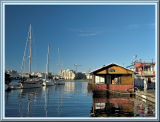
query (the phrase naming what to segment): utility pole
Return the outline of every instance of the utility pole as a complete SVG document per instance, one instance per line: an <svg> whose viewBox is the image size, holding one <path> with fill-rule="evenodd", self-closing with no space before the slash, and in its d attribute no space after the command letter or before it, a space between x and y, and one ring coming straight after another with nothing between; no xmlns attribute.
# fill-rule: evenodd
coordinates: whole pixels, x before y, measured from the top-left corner
<svg viewBox="0 0 160 122"><path fill-rule="evenodd" d="M76 68L76 73L77 71L77 67L82 65L74 64L74 65Z"/></svg>

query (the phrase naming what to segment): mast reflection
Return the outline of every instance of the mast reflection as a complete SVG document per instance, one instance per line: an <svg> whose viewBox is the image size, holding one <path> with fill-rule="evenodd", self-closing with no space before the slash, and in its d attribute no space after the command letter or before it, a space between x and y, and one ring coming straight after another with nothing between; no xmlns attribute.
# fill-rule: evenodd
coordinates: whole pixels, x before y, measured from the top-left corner
<svg viewBox="0 0 160 122"><path fill-rule="evenodd" d="M31 108L33 107L31 107L33 103L36 103L38 98L42 96L41 95L42 89L40 88L37 88L33 89L21 89L19 90L18 99L18 112L20 117L24 117L24 116L28 117L32 116L30 114L31 112Z"/></svg>

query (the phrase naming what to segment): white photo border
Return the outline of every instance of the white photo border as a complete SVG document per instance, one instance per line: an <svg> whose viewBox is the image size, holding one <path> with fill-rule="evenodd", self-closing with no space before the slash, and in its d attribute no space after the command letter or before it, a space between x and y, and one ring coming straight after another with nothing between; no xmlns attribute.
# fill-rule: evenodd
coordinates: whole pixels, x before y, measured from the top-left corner
<svg viewBox="0 0 160 122"><path fill-rule="evenodd" d="M1 93L0 95L1 99L0 103L1 107L0 116L1 117L0 120L5 121L51 121L116 121L114 120L123 121L138 121L155 121L159 120L159 88L159 41L159 4L158 0L154 0L148 1L150 0L144 1L41 1L37 0L33 1L12 1L4 0L6 1L1 1L1 34L0 32L1 36L1 54L1 80L0 87ZM155 117L128 117L114 117L102 118L82 117L50 117L46 118L42 117L30 117L26 118L12 117L5 117L5 87L4 89L5 83L5 75L4 77L5 71L5 6L8 5L155 5L155 51L155 72L156 76L155 87L156 95L155 93L156 98L155 105Z"/></svg>

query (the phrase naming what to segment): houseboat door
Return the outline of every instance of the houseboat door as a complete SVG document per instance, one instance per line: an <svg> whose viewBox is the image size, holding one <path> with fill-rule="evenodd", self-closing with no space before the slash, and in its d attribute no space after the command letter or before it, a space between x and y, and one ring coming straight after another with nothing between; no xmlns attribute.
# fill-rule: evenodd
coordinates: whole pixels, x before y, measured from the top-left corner
<svg viewBox="0 0 160 122"><path fill-rule="evenodd" d="M106 75L106 84L111 84L111 76L110 75Z"/></svg>

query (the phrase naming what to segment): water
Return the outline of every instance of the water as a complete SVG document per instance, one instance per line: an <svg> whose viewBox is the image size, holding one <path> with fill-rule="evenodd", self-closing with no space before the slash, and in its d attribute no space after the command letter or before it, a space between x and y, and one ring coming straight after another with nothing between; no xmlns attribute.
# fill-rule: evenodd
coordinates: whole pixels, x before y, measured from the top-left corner
<svg viewBox="0 0 160 122"><path fill-rule="evenodd" d="M92 92L86 88L88 84L86 81L68 81L63 85L58 85L47 87L38 88L30 89L22 89L12 90L8 92L5 93L5 116L8 117L95 117L102 116L106 117L110 116L114 117L125 116L123 117L134 116L140 116L138 117L145 116L154 116L154 105L151 103L149 103L138 98L130 97L124 97L110 96L109 98L102 96L104 97L93 97Z"/></svg>

